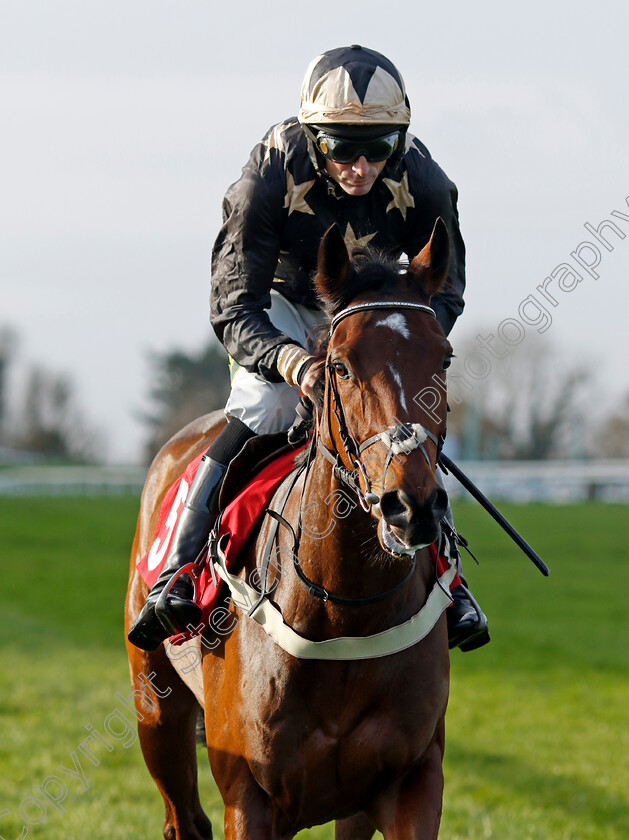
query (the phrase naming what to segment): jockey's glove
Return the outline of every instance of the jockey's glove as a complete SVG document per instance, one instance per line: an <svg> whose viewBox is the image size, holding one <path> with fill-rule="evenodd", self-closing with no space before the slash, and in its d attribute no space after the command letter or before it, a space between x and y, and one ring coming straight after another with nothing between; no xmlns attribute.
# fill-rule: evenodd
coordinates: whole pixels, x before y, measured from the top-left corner
<svg viewBox="0 0 629 840"><path fill-rule="evenodd" d="M293 344L287 344L282 347L278 356L277 365L278 371L288 384L292 386L298 386L306 371L315 358L299 345Z"/></svg>

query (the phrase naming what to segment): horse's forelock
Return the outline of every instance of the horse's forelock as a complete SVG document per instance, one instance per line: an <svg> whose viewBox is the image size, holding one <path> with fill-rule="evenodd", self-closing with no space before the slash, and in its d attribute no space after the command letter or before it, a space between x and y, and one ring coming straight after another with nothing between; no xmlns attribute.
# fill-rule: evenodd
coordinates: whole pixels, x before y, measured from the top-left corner
<svg viewBox="0 0 629 840"><path fill-rule="evenodd" d="M354 248L351 255L352 271L346 283L336 289L329 290L327 298L321 301L329 315L333 316L351 304L358 295L369 291L388 292L393 292L400 282L400 263L388 257L375 249L367 247Z"/></svg>

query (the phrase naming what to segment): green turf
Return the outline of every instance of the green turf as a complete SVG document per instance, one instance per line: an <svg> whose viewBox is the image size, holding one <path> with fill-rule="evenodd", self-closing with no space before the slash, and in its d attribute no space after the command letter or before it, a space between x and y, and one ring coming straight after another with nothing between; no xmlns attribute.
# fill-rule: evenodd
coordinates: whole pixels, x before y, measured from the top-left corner
<svg viewBox="0 0 629 840"><path fill-rule="evenodd" d="M470 583L490 618L493 641L484 649L469 654L453 653L451 698L447 721L446 788L441 836L450 840L626 840L629 836L629 731L627 618L629 509L622 506L502 506L505 513L551 566L551 576L545 580L477 506L460 504L455 512L457 525L482 561L479 569L467 558L465 567ZM0 503L0 627L4 644L0 661L0 836L6 840L19 837L24 822L19 809L30 819L29 835L36 840L83 840L86 836L119 840L161 838L162 806L132 731L123 732L112 753L97 744L92 750L97 766L83 758L84 780L65 774L68 793L59 810L48 802L43 815L41 784L58 796L52 777L60 764L71 771L90 724L101 732L105 721L120 705L114 693L130 691L121 625L128 557L138 505L132 498L64 499L3 499ZM222 837L221 803L200 750L202 797L218 838ZM330 826L302 833L300 838L332 838Z"/></svg>

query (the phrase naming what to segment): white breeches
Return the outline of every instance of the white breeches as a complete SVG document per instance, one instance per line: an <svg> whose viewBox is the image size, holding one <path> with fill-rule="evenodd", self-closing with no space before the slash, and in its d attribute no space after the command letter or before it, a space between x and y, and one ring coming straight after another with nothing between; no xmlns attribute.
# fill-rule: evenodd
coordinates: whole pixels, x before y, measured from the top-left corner
<svg viewBox="0 0 629 840"><path fill-rule="evenodd" d="M283 382L270 382L234 363L232 370L231 391L225 409L225 416L237 418L257 434L271 433L288 429L295 419L295 411L299 398L298 389ZM327 321L325 314L320 310L311 310L304 306L290 302L283 295L272 289L269 316L274 326L307 349L312 349L313 330Z"/></svg>

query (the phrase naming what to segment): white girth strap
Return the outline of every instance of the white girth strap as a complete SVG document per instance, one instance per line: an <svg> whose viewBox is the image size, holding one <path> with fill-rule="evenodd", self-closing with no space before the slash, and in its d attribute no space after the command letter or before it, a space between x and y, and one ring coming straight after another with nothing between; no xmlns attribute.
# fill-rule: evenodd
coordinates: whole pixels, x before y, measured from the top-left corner
<svg viewBox="0 0 629 840"><path fill-rule="evenodd" d="M373 635L362 637L342 637L321 641L312 641L299 635L285 623L279 610L266 598L242 580L227 570L223 546L228 535L223 535L217 547L216 570L229 588L234 603L249 614L281 648L296 658L323 660L358 660L382 657L396 653L416 644L430 632L443 612L452 601L449 592L449 587L456 573L455 567L451 565L433 585L425 603L419 611L405 622Z"/></svg>

